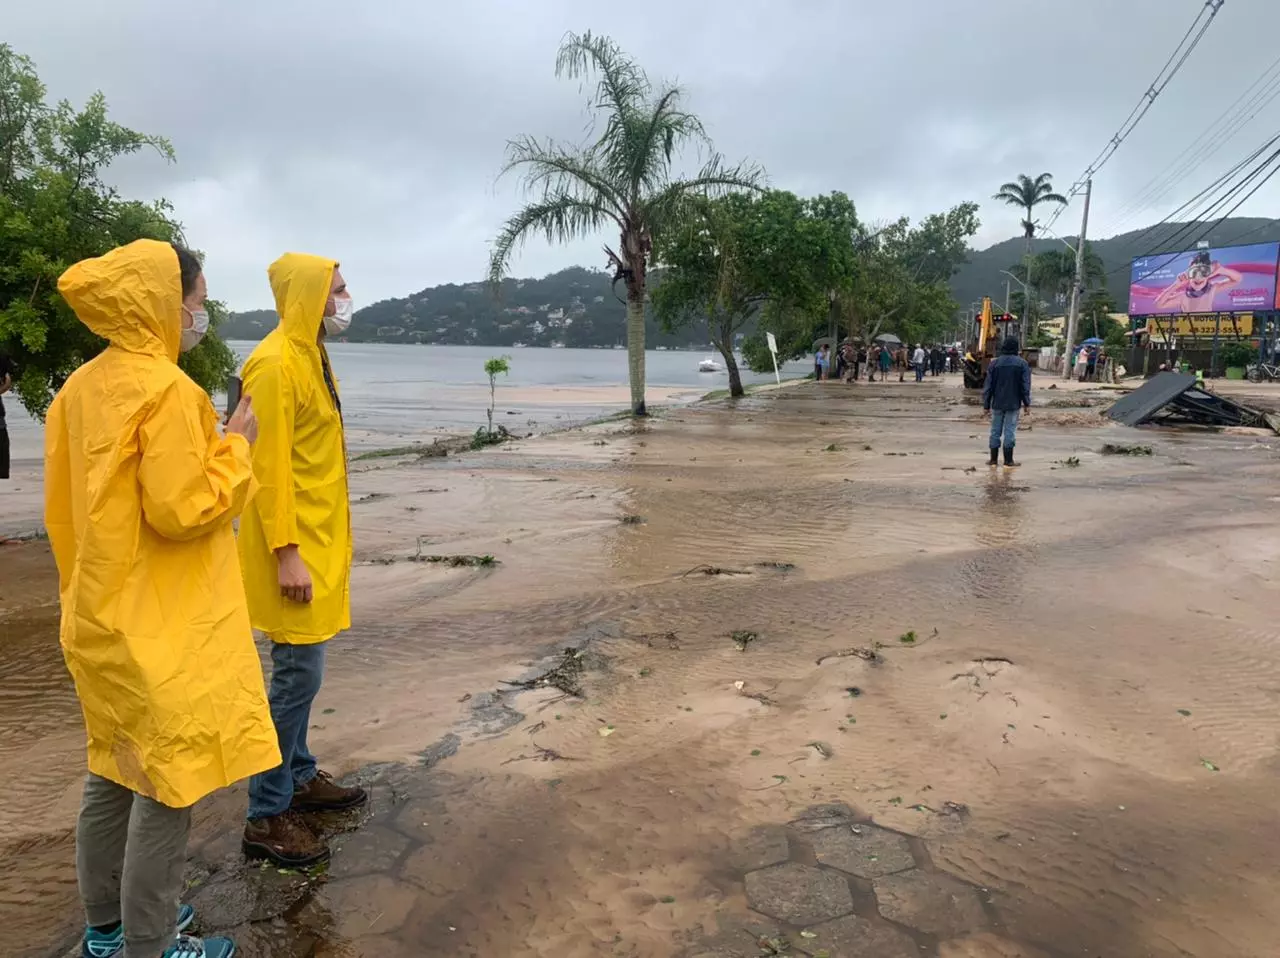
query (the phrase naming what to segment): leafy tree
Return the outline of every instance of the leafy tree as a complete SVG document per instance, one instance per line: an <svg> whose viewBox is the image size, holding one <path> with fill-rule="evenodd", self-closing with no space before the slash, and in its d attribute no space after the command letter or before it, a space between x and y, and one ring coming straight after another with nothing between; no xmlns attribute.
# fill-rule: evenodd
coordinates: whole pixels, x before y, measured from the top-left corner
<svg viewBox="0 0 1280 958"><path fill-rule="evenodd" d="M0 43L0 353L8 354L20 372L14 387L25 408L42 417L56 391L74 369L107 345L79 322L56 290L57 279L69 265L140 238L181 241L181 230L164 200L147 203L124 199L101 179L113 160L150 148L172 161L174 151L165 139L136 132L109 120L104 95L96 92L79 111L65 100L52 107L45 102L45 89L31 60ZM216 335L210 335L179 364L210 392L222 386L236 364L235 357ZM209 302L210 324L214 330L226 314L219 302Z"/></svg>
<svg viewBox="0 0 1280 958"><path fill-rule="evenodd" d="M487 411L488 417L488 433L491 438L494 434L493 419L496 403L496 380L499 375L508 375L510 370L510 357L493 357L485 361L484 370L489 382L491 394L491 401Z"/></svg>
<svg viewBox="0 0 1280 958"><path fill-rule="evenodd" d="M882 332L894 332L907 342L922 342L944 338L952 327L958 306L950 295L948 281L968 256L968 241L978 230L977 204L967 201L943 213L931 214L913 227L907 217L873 228L858 223L849 203L848 210L830 215L835 206L830 202L819 208L819 218L830 225L823 241L852 253L851 262L834 256L824 276L830 309L816 319L812 311L794 310L767 316L765 324L776 333L784 358L794 358L807 352L816 337L825 334L838 339L843 332L868 343ZM770 360L760 337L753 337L744 344L743 351L753 369L764 369Z"/></svg>
<svg viewBox="0 0 1280 958"><path fill-rule="evenodd" d="M702 169L690 179L672 178L672 164L679 150L690 143L710 149L710 141L700 120L684 108L682 88L673 85L655 89L642 69L609 38L588 33L567 35L558 53L556 73L574 79L595 75L599 80L588 105L600 120L595 141L580 147L523 136L510 142L503 172L522 171L524 184L537 198L508 219L495 241L490 258L490 281L496 286L507 271L513 253L532 234L542 234L551 242L566 242L614 226L619 232L618 249L604 248L616 282L625 282L627 305L627 339L632 413L645 416L645 297L654 241L681 219L690 200L737 190L758 188L764 174L754 165L726 166L720 155L712 151Z"/></svg>
<svg viewBox="0 0 1280 958"><path fill-rule="evenodd" d="M665 328L671 331L698 319L707 321L711 341L725 359L732 397L744 394L733 345L738 335L763 309L774 315L802 313L815 321L827 312L828 292L852 266L851 231L831 228L842 215L852 220L852 205L841 193L805 201L788 192L770 191L758 195L734 194L722 198L691 203L683 222L666 233L655 249L655 257L664 264L664 272L653 293L654 309Z"/></svg>

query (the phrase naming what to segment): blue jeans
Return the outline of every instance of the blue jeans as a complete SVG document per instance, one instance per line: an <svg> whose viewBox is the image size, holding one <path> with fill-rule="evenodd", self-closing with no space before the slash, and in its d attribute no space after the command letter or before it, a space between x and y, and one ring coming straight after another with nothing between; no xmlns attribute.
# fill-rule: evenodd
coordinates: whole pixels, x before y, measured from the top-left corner
<svg viewBox="0 0 1280 958"><path fill-rule="evenodd" d="M324 671L325 643L302 645L273 642L271 655L273 667L269 691L270 712L277 734L283 764L269 771L252 776L250 780L248 819L255 819L276 816L288 810L292 801L295 785L305 785L316 776L316 760L307 747L307 735L313 701L321 686Z"/></svg>
<svg viewBox="0 0 1280 958"><path fill-rule="evenodd" d="M1001 445L1003 436L1003 447L1010 450L1014 447L1016 439L1016 431L1021 409L1016 408L1012 410L992 410L992 422L989 443L989 449L998 449Z"/></svg>
<svg viewBox="0 0 1280 958"><path fill-rule="evenodd" d="M915 378L918 383L924 380L925 367L923 363L915 363Z"/></svg>

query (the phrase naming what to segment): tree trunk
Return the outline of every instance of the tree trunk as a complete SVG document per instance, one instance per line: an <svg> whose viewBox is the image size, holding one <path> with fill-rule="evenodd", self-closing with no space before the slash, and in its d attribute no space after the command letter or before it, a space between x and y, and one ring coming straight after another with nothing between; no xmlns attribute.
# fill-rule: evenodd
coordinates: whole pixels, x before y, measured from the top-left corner
<svg viewBox="0 0 1280 958"><path fill-rule="evenodd" d="M631 400L631 409L634 416L642 417L647 415L645 399L645 335L644 290L634 290L629 282L627 301L627 329L628 363Z"/></svg>

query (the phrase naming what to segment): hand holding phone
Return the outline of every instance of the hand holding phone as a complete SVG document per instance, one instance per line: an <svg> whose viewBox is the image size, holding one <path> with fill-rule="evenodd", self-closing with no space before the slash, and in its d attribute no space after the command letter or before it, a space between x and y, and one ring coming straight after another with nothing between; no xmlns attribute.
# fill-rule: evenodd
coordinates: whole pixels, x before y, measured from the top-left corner
<svg viewBox="0 0 1280 958"><path fill-rule="evenodd" d="M227 383L227 402L224 420L224 424L228 423L231 419L240 403L242 392L242 380L236 376L229 376Z"/></svg>

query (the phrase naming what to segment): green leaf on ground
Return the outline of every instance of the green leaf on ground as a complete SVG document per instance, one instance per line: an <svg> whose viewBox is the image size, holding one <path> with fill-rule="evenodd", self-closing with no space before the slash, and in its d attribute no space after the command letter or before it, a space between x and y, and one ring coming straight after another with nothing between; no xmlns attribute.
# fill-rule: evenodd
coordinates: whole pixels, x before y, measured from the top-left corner
<svg viewBox="0 0 1280 958"><path fill-rule="evenodd" d="M326 708L322 710L322 714L327 715L334 714L337 710L334 708Z"/></svg>
<svg viewBox="0 0 1280 958"><path fill-rule="evenodd" d="M1220 768L1213 762L1207 759L1201 758L1200 761L1203 766L1207 769L1214 772L1220 771Z"/></svg>
<svg viewBox="0 0 1280 958"><path fill-rule="evenodd" d="M1188 717L1192 714L1190 710L1183 708L1178 708L1177 713L1182 716Z"/></svg>
<svg viewBox="0 0 1280 958"><path fill-rule="evenodd" d="M761 755L761 750L757 749L753 749L750 754L754 757Z"/></svg>
<svg viewBox="0 0 1280 958"><path fill-rule="evenodd" d="M674 903L677 900L672 896L663 896L659 899L661 903L668 904Z"/></svg>
<svg viewBox="0 0 1280 958"><path fill-rule="evenodd" d="M917 637L915 631L908 631L900 636L899 639L900 643L907 644L912 644L916 642Z"/></svg>
<svg viewBox="0 0 1280 958"><path fill-rule="evenodd" d="M948 713L944 712L939 714L939 718L943 720L944 720L948 717Z"/></svg>
<svg viewBox="0 0 1280 958"><path fill-rule="evenodd" d="M889 804L896 805L902 805L903 800L900 796L896 796L889 799Z"/></svg>

